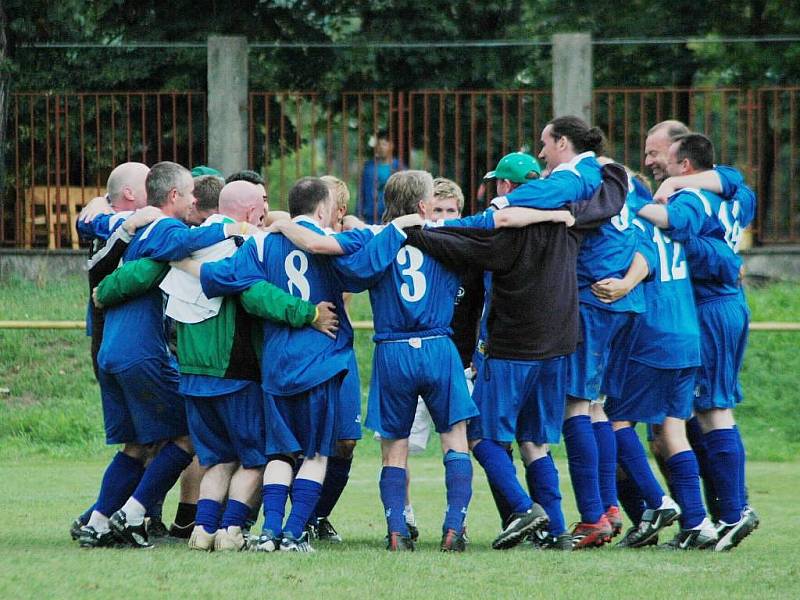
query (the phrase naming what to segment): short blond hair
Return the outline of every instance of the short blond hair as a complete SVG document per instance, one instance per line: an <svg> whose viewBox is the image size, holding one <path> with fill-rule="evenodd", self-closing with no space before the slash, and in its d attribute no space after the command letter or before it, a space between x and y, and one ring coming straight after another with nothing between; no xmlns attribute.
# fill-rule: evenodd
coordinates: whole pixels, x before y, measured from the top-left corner
<svg viewBox="0 0 800 600"><path fill-rule="evenodd" d="M450 179L439 177L433 180L433 197L436 199L455 199L457 202L459 213L463 210L465 200L463 193L459 185Z"/></svg>
<svg viewBox="0 0 800 600"><path fill-rule="evenodd" d="M348 209L350 198L350 192L346 183L337 177L330 175L323 175L320 179L326 183L330 189L338 207Z"/></svg>

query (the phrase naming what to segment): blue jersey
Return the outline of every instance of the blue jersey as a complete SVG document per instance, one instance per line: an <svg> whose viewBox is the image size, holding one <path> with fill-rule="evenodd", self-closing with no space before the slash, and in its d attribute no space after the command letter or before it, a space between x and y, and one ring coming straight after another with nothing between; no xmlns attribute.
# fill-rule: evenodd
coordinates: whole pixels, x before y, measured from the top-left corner
<svg viewBox="0 0 800 600"><path fill-rule="evenodd" d="M350 276L368 278L375 331L374 341L378 342L388 340L452 334L451 323L453 315L455 298L460 284L459 278L440 263L413 246L404 246L397 249L387 237L383 244L383 255L393 259L381 273L353 266L349 257L337 259L338 267Z"/></svg>
<svg viewBox="0 0 800 600"><path fill-rule="evenodd" d="M668 235L674 239L684 242L693 237L699 237L711 240L715 239L724 242L734 255L738 248L743 230L740 219L742 215L741 206L738 201L727 201L710 191L687 188L672 195L666 208L669 221ZM699 303L712 298L740 293L739 284L717 280L697 278L693 282L696 302ZM691 271L704 269L699 265L695 268L694 263L708 258L705 254L694 256L690 251L687 255ZM729 253L725 253L730 260L734 260Z"/></svg>
<svg viewBox="0 0 800 600"><path fill-rule="evenodd" d="M658 369L677 369L698 366L700 362L700 334L689 271L689 266L681 243L670 239L665 233L648 222L634 218L634 225L639 241L637 249L646 259L654 275L642 285L647 308L642 318L640 328L630 354L631 359Z"/></svg>
<svg viewBox="0 0 800 600"><path fill-rule="evenodd" d="M601 168L593 152L585 152L576 156L568 162L560 164L552 170L548 177L541 179L534 179L516 188L505 197L509 204L519 206L542 209L554 209L562 207L566 204L590 199L602 183Z"/></svg>
<svg viewBox="0 0 800 600"><path fill-rule="evenodd" d="M168 357L167 334L168 321L164 316L162 292L157 286L142 295L106 310L103 339L98 356L98 365L108 372L117 372L128 368L146 359ZM222 224L191 229L179 220L167 217L159 219L137 233L126 250L123 259L129 262L143 257L165 262L183 259L195 251L226 239Z"/></svg>
<svg viewBox="0 0 800 600"><path fill-rule="evenodd" d="M714 168L720 178L722 186L722 197L735 203L737 214L741 228L745 228L752 222L755 217L756 205L756 197L753 191L745 184L744 179L740 172L734 168L722 165L719 165ZM738 237L735 241L738 243ZM735 250L738 251L738 245Z"/></svg>
<svg viewBox="0 0 800 600"><path fill-rule="evenodd" d="M577 276L580 302L596 306L602 309L617 312L630 312L641 313L645 311L644 293L640 286L636 286L629 294L611 304L602 303L591 291L591 285L600 280L607 278L623 278L631 264L637 249L637 234L631 222L635 211L642 199L628 176L628 195L620 213L595 230L584 235L577 259Z"/></svg>

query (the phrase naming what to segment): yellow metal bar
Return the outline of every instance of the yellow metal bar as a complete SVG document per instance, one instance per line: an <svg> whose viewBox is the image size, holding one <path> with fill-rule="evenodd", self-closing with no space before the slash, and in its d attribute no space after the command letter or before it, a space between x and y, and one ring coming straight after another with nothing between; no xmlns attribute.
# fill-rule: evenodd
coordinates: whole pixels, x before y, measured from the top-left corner
<svg viewBox="0 0 800 600"><path fill-rule="evenodd" d="M85 321L18 321L6 320L0 322L0 329L4 329L19 330L23 329L44 330L81 330L85 329L86 325ZM761 322L750 322L750 331L800 332L800 322L783 322L763 321ZM360 320L352 322L353 328L357 330L373 330L374 326L372 320Z"/></svg>

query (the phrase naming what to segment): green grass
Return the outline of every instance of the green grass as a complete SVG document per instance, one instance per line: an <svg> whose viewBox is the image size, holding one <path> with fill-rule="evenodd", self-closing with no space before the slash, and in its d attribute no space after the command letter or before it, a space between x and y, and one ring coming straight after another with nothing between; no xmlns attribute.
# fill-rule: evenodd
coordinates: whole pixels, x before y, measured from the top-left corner
<svg viewBox="0 0 800 600"><path fill-rule="evenodd" d="M0 565L0 598L52 597L71 598L240 597L244 596L348 598L513 598L783 598L796 598L800 559L795 533L800 525L800 507L796 501L796 463L751 463L749 471L751 498L761 515L762 526L731 553L666 553L655 550L620 552L609 549L568 554L536 552L525 547L499 553L488 548L498 525L492 502L479 468L476 472L475 490L468 520L472 543L464 555L443 555L437 551L443 502L441 461L433 457L412 459L413 491L422 540L417 553L393 556L383 550L384 525L375 475L380 463L377 456L365 457L362 450L373 442L363 442L350 481L332 518L346 542L340 546L319 545L315 555L205 554L188 551L184 545L163 545L149 551L125 550L80 550L66 535L69 521L92 500L104 463L101 456L85 460L37 459L0 464L4 492L0 496L0 532L3 549ZM564 463L560 463L566 514L575 515ZM174 514L174 492L168 499L165 516Z"/></svg>
<svg viewBox="0 0 800 600"><path fill-rule="evenodd" d="M10 391L0 395L0 457L35 455L65 455L78 456L103 450L103 441L98 391L88 358L89 339L80 331L18 331L0 330L0 387ZM800 333L752 332L742 377L746 400L737 410L737 417L751 458L758 460L793 460L800 452L800 421L796 417L796 391L800 386L800 354L796 350L800 341ZM82 277L73 276L44 284L12 279L0 283L1 319L83 319L85 314L86 286ZM800 321L800 284L783 283L748 289L748 298L755 321ZM356 346L362 383L362 400L366 404L366 390L370 379L372 346L370 331L357 331ZM352 299L351 314L354 319L370 319L368 296L361 294Z"/></svg>

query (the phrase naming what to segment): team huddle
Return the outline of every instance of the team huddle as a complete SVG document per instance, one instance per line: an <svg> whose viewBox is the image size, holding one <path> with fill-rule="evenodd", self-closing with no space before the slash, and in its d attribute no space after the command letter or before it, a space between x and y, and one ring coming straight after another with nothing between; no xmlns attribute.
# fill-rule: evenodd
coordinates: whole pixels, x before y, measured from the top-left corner
<svg viewBox="0 0 800 600"><path fill-rule="evenodd" d="M544 551L598 548L621 534L618 549L655 546L662 530L678 522L678 532L660 548L730 550L760 524L747 496L744 447L732 411L743 398L738 379L747 340L749 314L741 282L740 238L755 214L755 197L736 169L715 165L711 140L676 121L659 122L647 134L644 163L659 186L654 194L645 178L603 156L603 132L572 116L554 118L541 132L540 160L519 151L505 156L484 178L495 183L496 196L480 214L462 217L464 197L457 183L416 169L392 172L379 192L383 225L371 225L347 214L348 186L334 177L303 177L288 191L288 213L269 211L263 178L248 170L226 178L206 166L189 170L172 162L122 164L109 175L107 197L94 200L79 218L79 232L94 243L88 271L92 296L88 321L108 443L123 446L105 470L96 502L73 523L70 534L83 547L150 547L162 537L187 538L191 550L312 552L312 540L343 541L329 518L348 480L355 446L362 434L360 384L347 305L350 293L368 292L373 314L375 344L365 426L381 440L382 462L379 488L387 525L385 543L389 551L413 551L419 534L409 496L409 456L428 420L440 436L445 476L446 507L439 548L458 553L467 548L466 519L473 486L473 457L484 470L501 520L494 550L525 544ZM549 449L563 437L579 520L567 530L557 467ZM161 520L162 500L180 478L181 501L171 530ZM650 446L669 489L663 490L634 428L645 422ZM512 447L515 441L524 466L526 488L517 479ZM249 533L263 507L262 533ZM623 534L623 509L633 525Z"/></svg>

